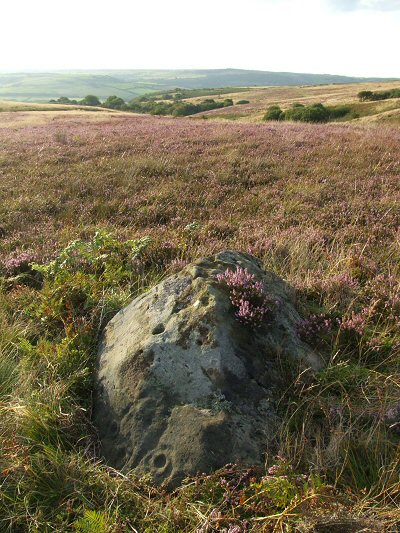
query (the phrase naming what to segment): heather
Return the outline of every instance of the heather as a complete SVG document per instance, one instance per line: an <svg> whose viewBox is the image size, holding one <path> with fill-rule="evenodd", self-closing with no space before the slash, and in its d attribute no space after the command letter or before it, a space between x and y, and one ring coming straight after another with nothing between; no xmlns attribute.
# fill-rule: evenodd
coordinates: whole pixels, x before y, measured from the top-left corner
<svg viewBox="0 0 400 533"><path fill-rule="evenodd" d="M122 115L99 123L76 118L16 129L0 128L0 291L0 529L6 531L228 531L320 531L342 527L342 531L395 531L399 521L399 481L400 222L400 132L396 128L339 124L244 124ZM286 421L277 437L278 454L266 457L266 469L251 469L228 464L223 471L189 480L172 494L130 474L122 474L104 465L99 457L97 437L91 425L91 378L100 332L109 319L130 300L193 259L228 248L250 252L292 285L301 320L296 333L324 357L325 367L310 378L281 363L288 389L278 406ZM232 308L238 319L252 316L246 327L254 327L274 311L263 290L246 272L228 272L220 282L231 293ZM254 309L242 308L241 300L253 305Z"/></svg>
<svg viewBox="0 0 400 533"><path fill-rule="evenodd" d="M397 155L400 133L395 128L353 127L346 125L279 125L227 124L135 116L116 118L97 124L80 119L54 121L43 126L1 131L2 226L1 253L6 254L22 248L46 249L46 253L58 248L76 236L92 235L98 226L112 228L125 236L135 232L171 236L181 233L187 224L196 221L202 226L200 232L208 239L200 239L200 249L214 249L220 245L253 248L258 255L274 240L296 240L297 234L311 246L327 243L367 245L366 252L378 241L392 242L398 225L399 163Z"/></svg>
<svg viewBox="0 0 400 533"><path fill-rule="evenodd" d="M251 274L245 269L237 267L236 271L227 270L224 274L217 275L217 280L222 286L226 285L229 290L230 300L235 310L235 316L242 324L253 327L259 326L267 320L268 315L272 315L274 304L274 299L269 295L265 293L262 283L256 280L254 274Z"/></svg>

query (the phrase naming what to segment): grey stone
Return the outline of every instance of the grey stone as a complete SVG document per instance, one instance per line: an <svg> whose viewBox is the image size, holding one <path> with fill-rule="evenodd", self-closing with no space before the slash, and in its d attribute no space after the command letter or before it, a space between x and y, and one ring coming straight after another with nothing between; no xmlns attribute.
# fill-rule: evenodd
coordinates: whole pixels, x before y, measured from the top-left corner
<svg viewBox="0 0 400 533"><path fill-rule="evenodd" d="M274 405L285 386L284 366L297 365L312 369L321 366L318 356L295 335L295 324L300 318L293 305L293 292L287 284L271 272L264 272L256 258L246 254L228 251L193 263L136 299L112 319L105 329L99 352L97 372L95 378L94 421L101 439L102 453L109 464L125 471L134 469L138 475L150 473L155 482L176 486L187 475L212 471L228 463L259 465L263 463L265 450L274 440L279 422ZM227 288L218 283L216 275L228 269L235 270L238 265L245 268L263 282L266 291L279 302L271 322L256 329L242 325L235 319Z"/></svg>

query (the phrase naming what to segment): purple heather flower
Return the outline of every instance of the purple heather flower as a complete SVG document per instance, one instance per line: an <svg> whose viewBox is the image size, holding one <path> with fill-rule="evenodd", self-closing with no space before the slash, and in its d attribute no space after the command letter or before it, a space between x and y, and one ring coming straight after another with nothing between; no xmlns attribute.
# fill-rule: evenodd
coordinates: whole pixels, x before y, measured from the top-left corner
<svg viewBox="0 0 400 533"><path fill-rule="evenodd" d="M241 323L256 327L261 325L271 311L275 302L270 296L265 294L263 284L255 279L255 275L238 266L235 271L227 269L225 273L216 275L219 282L227 285L230 292L230 298L232 305L237 309L235 316Z"/></svg>
<svg viewBox="0 0 400 533"><path fill-rule="evenodd" d="M171 260L168 266L172 271L177 272L183 269L188 263L188 261L183 259L176 258L176 259Z"/></svg>
<svg viewBox="0 0 400 533"><path fill-rule="evenodd" d="M276 474L279 472L280 466L275 464L268 468L268 474L271 476L277 475Z"/></svg>
<svg viewBox="0 0 400 533"><path fill-rule="evenodd" d="M3 263L3 267L4 271L8 274L15 274L19 272L27 271L29 267L29 264L37 260L37 258L35 254L31 252L26 252L16 252L11 256L8 257Z"/></svg>
<svg viewBox="0 0 400 533"><path fill-rule="evenodd" d="M333 322L331 318L323 314L318 315L312 315L308 318L300 321L296 324L296 330L298 337L302 340L306 342L310 342L314 341L319 336L330 332L333 328Z"/></svg>

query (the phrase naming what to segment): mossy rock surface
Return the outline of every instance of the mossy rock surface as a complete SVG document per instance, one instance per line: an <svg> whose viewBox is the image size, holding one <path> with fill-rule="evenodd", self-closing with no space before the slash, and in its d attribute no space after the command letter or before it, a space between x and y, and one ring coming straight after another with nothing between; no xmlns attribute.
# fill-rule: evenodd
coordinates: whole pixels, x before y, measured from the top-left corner
<svg viewBox="0 0 400 533"><path fill-rule="evenodd" d="M275 404L286 384L284 368L300 365L312 368L321 366L317 355L295 335L295 325L300 318L293 305L293 292L287 284L272 273L263 271L256 258L246 254L227 251L193 263L136 299L112 319L105 329L99 352L95 384L94 421L98 429L105 459L110 465L123 470L135 469L138 474L150 474L156 482L176 486L184 477L201 472L210 472L228 463L263 464L268 446L272 446L279 424ZM270 321L255 329L240 324L235 317L228 291L215 277L227 269L235 270L238 266L245 268L263 282L265 289L278 303Z"/></svg>

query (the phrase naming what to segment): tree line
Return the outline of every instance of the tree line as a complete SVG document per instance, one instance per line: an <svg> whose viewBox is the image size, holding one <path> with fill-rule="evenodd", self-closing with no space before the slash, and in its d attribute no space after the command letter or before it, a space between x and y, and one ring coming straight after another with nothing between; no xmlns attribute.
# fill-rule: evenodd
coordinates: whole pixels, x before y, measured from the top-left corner
<svg viewBox="0 0 400 533"><path fill-rule="evenodd" d="M177 96L169 94L162 95L160 100L160 95L144 95L125 102L122 98L115 95L109 96L103 103L96 95L88 95L81 100L71 99L67 97L61 97L56 100L52 99L49 103L54 103L68 105L75 105L101 107L111 109L128 111L158 115L186 116L221 108L233 106L234 102L231 98L227 98L221 101L217 101L211 98L207 98L197 103L182 101L181 92ZM249 100L239 100L236 104L248 104Z"/></svg>

